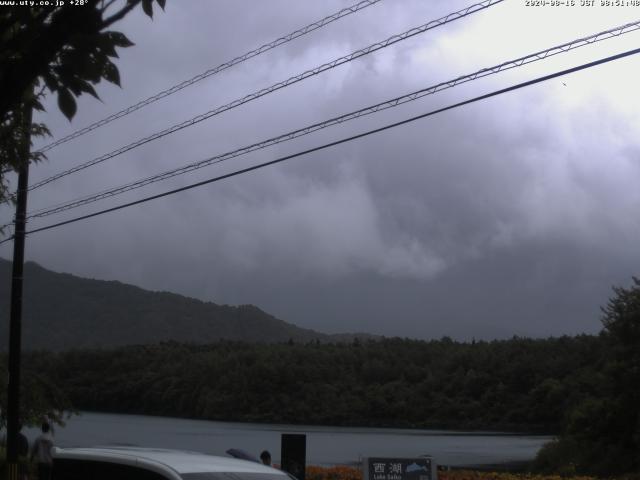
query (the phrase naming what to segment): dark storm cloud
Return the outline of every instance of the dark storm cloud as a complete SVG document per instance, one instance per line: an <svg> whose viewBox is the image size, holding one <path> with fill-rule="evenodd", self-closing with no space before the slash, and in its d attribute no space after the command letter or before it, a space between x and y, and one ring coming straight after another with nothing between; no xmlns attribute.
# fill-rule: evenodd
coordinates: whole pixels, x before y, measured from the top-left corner
<svg viewBox="0 0 640 480"><path fill-rule="evenodd" d="M501 97L214 185L31 237L26 252L46 267L92 277L114 279L224 303L254 303L285 320L323 331L362 331L400 336L478 338L593 332L598 330L598 306L605 302L612 284L625 283L640 267L635 244L640 233L638 179L638 112L633 100L619 100L632 86L619 79L628 77L628 62L613 69L576 75L566 80ZM142 177L358 108L598 30L591 16L562 32L550 28L562 19L548 19L549 33L542 39L522 26L514 36L516 22L540 13L519 11L512 3L429 33L241 107L32 193L30 201L34 209ZM151 23L140 13L121 24L137 46L122 53L121 67L124 89L100 86L104 104L83 98L74 129L342 7L346 2L246 2L188 2L171 5ZM52 151L48 162L33 170L34 181L361 47L464 6L467 2L385 2L201 83L107 127ZM473 83L406 106L285 144L106 202L108 206L331 141L582 61L586 54L580 53ZM46 119L58 136L71 130L52 103ZM601 88L616 79L616 91ZM68 216L95 210L86 206Z"/></svg>

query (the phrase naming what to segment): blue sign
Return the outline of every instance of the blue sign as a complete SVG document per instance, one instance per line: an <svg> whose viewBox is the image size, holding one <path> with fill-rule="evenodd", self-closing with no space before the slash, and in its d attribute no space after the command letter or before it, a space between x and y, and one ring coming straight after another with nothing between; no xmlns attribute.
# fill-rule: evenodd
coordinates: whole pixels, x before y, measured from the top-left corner
<svg viewBox="0 0 640 480"><path fill-rule="evenodd" d="M435 464L430 457L400 458L394 458L370 457L364 459L363 464L364 476L364 480L437 480L437 476Z"/></svg>

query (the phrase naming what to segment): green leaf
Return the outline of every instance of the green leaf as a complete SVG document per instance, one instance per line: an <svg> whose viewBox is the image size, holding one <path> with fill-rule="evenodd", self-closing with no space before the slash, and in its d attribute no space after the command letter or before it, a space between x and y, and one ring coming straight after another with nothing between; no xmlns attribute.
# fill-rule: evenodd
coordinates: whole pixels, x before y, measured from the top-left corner
<svg viewBox="0 0 640 480"><path fill-rule="evenodd" d="M32 104L33 108L37 111L45 111L44 107L43 106L39 100L35 99L34 99Z"/></svg>
<svg viewBox="0 0 640 480"><path fill-rule="evenodd" d="M114 46L119 47L125 48L127 47L134 46L134 43L129 40L123 33L119 32L109 31L111 32L105 32L105 36L111 41Z"/></svg>
<svg viewBox="0 0 640 480"><path fill-rule="evenodd" d="M90 83L85 81L81 81L81 87L82 91L89 94L95 98L99 100L100 99L97 93L93 87Z"/></svg>
<svg viewBox="0 0 640 480"><path fill-rule="evenodd" d="M115 45L108 34L108 31L99 35L97 39L97 43L101 51L106 55L111 57L118 58L118 55L115 49Z"/></svg>
<svg viewBox="0 0 640 480"><path fill-rule="evenodd" d="M83 77L89 80L93 83L98 83L101 79L103 75L104 68L102 64L94 57L89 57L82 66L81 73Z"/></svg>
<svg viewBox="0 0 640 480"><path fill-rule="evenodd" d="M46 125L42 123L32 123L31 128L31 133L32 137L42 137L46 136L50 137L52 136L50 131Z"/></svg>
<svg viewBox="0 0 640 480"><path fill-rule="evenodd" d="M103 72L103 76L106 80L119 86L121 86L120 81L120 77L119 72L116 66L111 62L105 64Z"/></svg>
<svg viewBox="0 0 640 480"><path fill-rule="evenodd" d="M99 99L98 95L92 85L88 82L80 78L76 77L71 77L66 85L73 93L77 97L83 93L87 93L93 96L94 98Z"/></svg>
<svg viewBox="0 0 640 480"><path fill-rule="evenodd" d="M58 105L62 113L71 121L77 110L76 102L72 94L68 89L63 88L58 91Z"/></svg>
<svg viewBox="0 0 640 480"><path fill-rule="evenodd" d="M58 87L58 82L56 78L49 72L45 71L43 75L43 79L47 88L52 92L56 91Z"/></svg>
<svg viewBox="0 0 640 480"><path fill-rule="evenodd" d="M142 0L142 7L145 14L151 18L153 17L153 13L152 4L153 0Z"/></svg>

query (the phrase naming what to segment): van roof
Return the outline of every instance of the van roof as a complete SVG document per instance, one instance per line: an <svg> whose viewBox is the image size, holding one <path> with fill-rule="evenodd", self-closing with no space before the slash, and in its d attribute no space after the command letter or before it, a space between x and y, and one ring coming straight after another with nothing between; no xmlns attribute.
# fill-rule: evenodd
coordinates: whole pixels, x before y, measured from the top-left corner
<svg viewBox="0 0 640 480"><path fill-rule="evenodd" d="M225 457L215 456L196 452L160 449L129 447L92 447L90 448L55 448L53 452L53 458L82 460L103 461L131 465L165 467L179 474L188 473L218 472L239 473L254 473L287 477L285 472L254 462Z"/></svg>

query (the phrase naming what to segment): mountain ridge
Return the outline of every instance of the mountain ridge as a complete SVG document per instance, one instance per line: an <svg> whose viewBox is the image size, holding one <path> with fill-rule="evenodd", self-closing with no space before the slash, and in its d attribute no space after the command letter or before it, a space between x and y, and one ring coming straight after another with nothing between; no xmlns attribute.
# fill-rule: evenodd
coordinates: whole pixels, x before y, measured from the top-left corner
<svg viewBox="0 0 640 480"><path fill-rule="evenodd" d="M323 343L349 341L355 338L376 338L367 334L327 334L296 326L275 317L253 305L222 305L166 291L152 291L115 280L88 279L71 274L53 272L32 261L25 263L24 271L23 336L23 350L49 350L58 351L87 348L105 348L138 344L151 344L166 341L175 341L202 344L225 340L257 343L300 342L319 341ZM0 259L0 307L0 338L8 338L11 274L11 261ZM7 341L0 343L0 351L6 351Z"/></svg>

